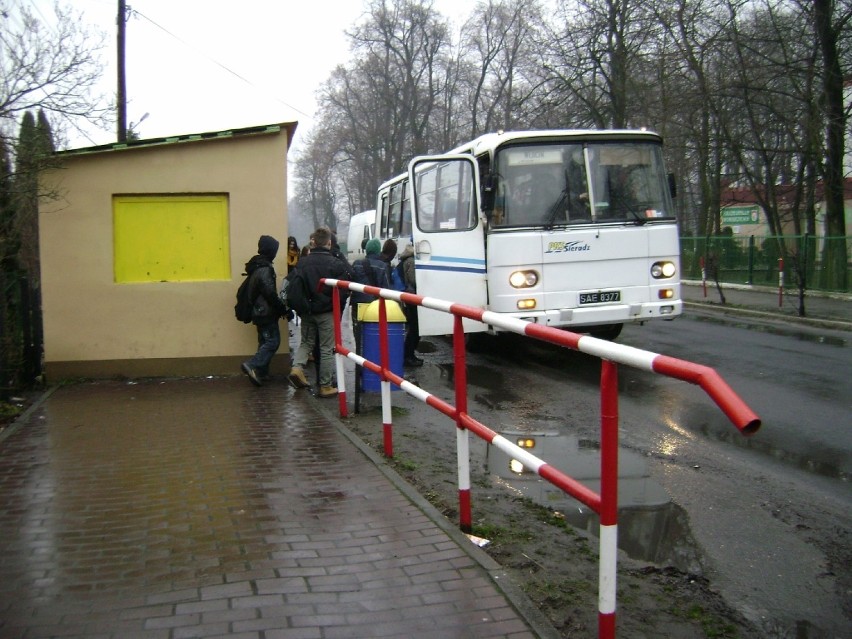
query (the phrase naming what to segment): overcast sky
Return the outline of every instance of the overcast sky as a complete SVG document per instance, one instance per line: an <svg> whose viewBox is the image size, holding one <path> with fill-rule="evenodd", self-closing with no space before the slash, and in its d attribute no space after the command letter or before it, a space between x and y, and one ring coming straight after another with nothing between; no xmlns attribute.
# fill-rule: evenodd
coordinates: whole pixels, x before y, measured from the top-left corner
<svg viewBox="0 0 852 639"><path fill-rule="evenodd" d="M344 32L363 15L363 0L245 0L223 3L206 0L125 0L133 12L126 28L126 53L127 117L142 138L221 130L277 122L298 121L296 145L313 124L316 91L336 65L349 61L348 42ZM106 35L106 46L101 54L105 68L103 92L113 96L116 89L116 19L118 0L59 0L82 14L84 23ZM453 20L457 28L475 5L477 0L437 0L434 5ZM71 148L114 142L114 131L88 131L88 138L73 138ZM37 17L49 17L52 0L18 0L33 7Z"/></svg>

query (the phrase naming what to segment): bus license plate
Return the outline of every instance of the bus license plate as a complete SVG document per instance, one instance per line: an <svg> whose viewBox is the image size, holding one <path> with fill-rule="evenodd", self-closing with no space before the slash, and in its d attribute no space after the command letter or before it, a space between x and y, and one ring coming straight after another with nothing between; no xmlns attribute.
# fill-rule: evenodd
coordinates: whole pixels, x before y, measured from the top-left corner
<svg viewBox="0 0 852 639"><path fill-rule="evenodd" d="M594 291L596 292L579 293L579 304L582 305L604 303L611 303L621 301L620 291Z"/></svg>

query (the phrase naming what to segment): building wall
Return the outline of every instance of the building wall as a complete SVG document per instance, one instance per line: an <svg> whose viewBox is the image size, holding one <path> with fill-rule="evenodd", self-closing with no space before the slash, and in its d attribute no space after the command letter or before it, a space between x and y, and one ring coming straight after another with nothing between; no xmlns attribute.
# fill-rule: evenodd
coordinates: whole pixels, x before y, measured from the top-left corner
<svg viewBox="0 0 852 639"><path fill-rule="evenodd" d="M272 234L282 245L275 263L278 274L286 273L287 203L287 155L290 127L284 124L248 133L201 139L181 139L124 148L95 149L61 155L62 167L43 176L42 192L55 195L42 200L39 213L45 360L45 371L49 381L72 377L207 375L239 373L239 364L257 349L256 328L235 321L233 310L236 289L241 281L245 262L256 252L259 235ZM116 283L114 274L113 195L224 194L228 202L230 276L226 280ZM285 338L277 358L279 371L290 365Z"/></svg>

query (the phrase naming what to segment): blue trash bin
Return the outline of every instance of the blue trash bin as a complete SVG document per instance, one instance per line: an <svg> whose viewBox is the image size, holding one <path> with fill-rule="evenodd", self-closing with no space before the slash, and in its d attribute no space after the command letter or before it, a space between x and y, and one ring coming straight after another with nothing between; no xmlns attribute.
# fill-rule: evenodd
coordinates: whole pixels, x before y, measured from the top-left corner
<svg viewBox="0 0 852 639"><path fill-rule="evenodd" d="M404 357L405 315L398 303L391 300L385 300L388 323L389 367L392 372L402 377L404 372ZM361 304L358 309L362 332L362 354L364 358L377 364L381 365L380 344L379 300L367 304ZM381 376L364 367L362 377L362 390L366 392L381 392ZM392 383L391 390L400 390L398 385Z"/></svg>

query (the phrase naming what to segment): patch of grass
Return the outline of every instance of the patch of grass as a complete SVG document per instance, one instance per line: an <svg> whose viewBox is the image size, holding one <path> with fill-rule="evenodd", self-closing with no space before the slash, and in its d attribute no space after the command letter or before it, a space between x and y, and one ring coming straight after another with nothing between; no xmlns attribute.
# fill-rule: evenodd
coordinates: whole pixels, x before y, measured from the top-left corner
<svg viewBox="0 0 852 639"><path fill-rule="evenodd" d="M535 580L525 583L523 588L527 595L534 601L540 602L541 605L559 607L572 604L581 596L587 596L596 590L596 584L583 580L559 579L561 580Z"/></svg>
<svg viewBox="0 0 852 639"><path fill-rule="evenodd" d="M394 464L397 468L407 472L414 472L420 466L412 460L404 458L398 457L394 457Z"/></svg>
<svg viewBox="0 0 852 639"><path fill-rule="evenodd" d="M736 627L725 620L720 618L712 613L707 611L700 604L693 604L685 609L680 609L676 608L672 610L673 614L680 616L697 623L700 625L705 636L709 639L736 639L740 636Z"/></svg>
<svg viewBox="0 0 852 639"><path fill-rule="evenodd" d="M533 537L531 533L517 526L505 527L492 524L485 522L480 522L472 526L472 533L476 536L491 540L493 542L505 543L516 542L525 542L530 541Z"/></svg>
<svg viewBox="0 0 852 639"><path fill-rule="evenodd" d="M573 535L577 534L574 527L567 522L563 514L550 508L537 504L531 501L526 501L526 508L540 521L554 527L559 528Z"/></svg>
<svg viewBox="0 0 852 639"><path fill-rule="evenodd" d="M15 416L21 413L21 409L19 406L5 402L0 402L0 416Z"/></svg>
<svg viewBox="0 0 852 639"><path fill-rule="evenodd" d="M5 402L0 402L0 421L5 422L11 422L23 412L23 407L13 404Z"/></svg>

